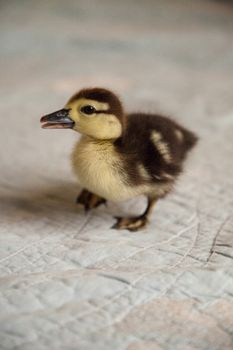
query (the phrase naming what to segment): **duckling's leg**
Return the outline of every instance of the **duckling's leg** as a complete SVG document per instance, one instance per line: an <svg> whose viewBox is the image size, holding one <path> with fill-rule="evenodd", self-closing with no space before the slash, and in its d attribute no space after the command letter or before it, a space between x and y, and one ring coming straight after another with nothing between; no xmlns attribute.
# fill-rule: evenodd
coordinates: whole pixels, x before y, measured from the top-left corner
<svg viewBox="0 0 233 350"><path fill-rule="evenodd" d="M104 198L100 197L99 196L84 189L79 195L76 200L76 203L79 204L84 205L85 212L86 212L91 209L95 208L102 204L106 203L106 201Z"/></svg>
<svg viewBox="0 0 233 350"><path fill-rule="evenodd" d="M144 213L136 217L124 218L120 217L116 217L117 221L112 227L112 228L117 229L126 229L130 231L137 231L143 228L147 225L148 221L148 219L157 200L156 198L152 198L148 197L148 203L146 209Z"/></svg>

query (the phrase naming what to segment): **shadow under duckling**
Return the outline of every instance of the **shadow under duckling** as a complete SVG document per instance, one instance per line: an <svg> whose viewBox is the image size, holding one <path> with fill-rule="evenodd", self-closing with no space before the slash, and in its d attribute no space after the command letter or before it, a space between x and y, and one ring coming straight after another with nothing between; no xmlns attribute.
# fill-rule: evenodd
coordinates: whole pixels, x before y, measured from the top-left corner
<svg viewBox="0 0 233 350"><path fill-rule="evenodd" d="M42 128L70 128L82 134L81 138L77 143L72 154L72 162L74 171L80 183L84 189L77 199L77 203L84 205L86 211L95 208L109 200L114 201L123 201L139 195L147 195L148 203L144 213L136 217L116 217L117 221L112 228L119 229L127 229L131 231L136 231L145 227L152 212L153 207L158 199L163 197L171 191L177 178L182 171L182 166L188 152L193 148L197 141L196 135L169 118L154 114L138 113L126 114L118 97L110 91L102 88L91 88L81 90L70 99L64 108L41 118Z"/></svg>

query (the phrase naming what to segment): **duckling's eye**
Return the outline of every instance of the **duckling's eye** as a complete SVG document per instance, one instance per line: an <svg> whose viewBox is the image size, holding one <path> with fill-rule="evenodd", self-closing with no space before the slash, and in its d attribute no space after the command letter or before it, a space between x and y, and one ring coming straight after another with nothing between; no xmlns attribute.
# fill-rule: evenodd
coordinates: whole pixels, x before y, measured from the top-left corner
<svg viewBox="0 0 233 350"><path fill-rule="evenodd" d="M84 106L79 110L83 113L89 115L93 114L97 111L96 110L93 106L89 105L86 105Z"/></svg>

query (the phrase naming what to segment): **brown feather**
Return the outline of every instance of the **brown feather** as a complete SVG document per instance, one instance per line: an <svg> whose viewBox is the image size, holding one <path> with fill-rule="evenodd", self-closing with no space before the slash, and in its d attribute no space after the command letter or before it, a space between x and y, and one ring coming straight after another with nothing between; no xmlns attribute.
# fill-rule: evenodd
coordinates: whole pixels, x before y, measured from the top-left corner
<svg viewBox="0 0 233 350"><path fill-rule="evenodd" d="M182 171L183 162L187 154L197 141L195 134L181 126L177 123L169 118L154 114L149 114L137 113L127 115L127 127L122 137L118 138L115 142L115 146L117 150L121 155L124 160L132 185L142 184L148 181L158 183L173 182ZM151 136L154 131L161 135L162 141L166 146L169 151L171 158L171 162L168 163L164 158L163 154L157 149L155 144L151 140ZM139 164L141 164L149 175L150 179L141 176L141 175L138 171ZM180 133L182 139L178 138L175 132L177 129Z"/></svg>

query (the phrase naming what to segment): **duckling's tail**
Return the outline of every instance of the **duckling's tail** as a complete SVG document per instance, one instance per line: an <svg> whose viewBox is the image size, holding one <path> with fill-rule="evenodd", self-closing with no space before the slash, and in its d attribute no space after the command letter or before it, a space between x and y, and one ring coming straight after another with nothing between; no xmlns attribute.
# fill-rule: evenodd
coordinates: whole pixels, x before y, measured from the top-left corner
<svg viewBox="0 0 233 350"><path fill-rule="evenodd" d="M186 147L187 150L189 150L193 148L197 143L198 142L198 138L196 134L188 130L186 130L184 140Z"/></svg>
<svg viewBox="0 0 233 350"><path fill-rule="evenodd" d="M183 156L182 158L184 159L189 151L196 145L199 139L197 135L194 133L184 128L182 130L184 138L183 139Z"/></svg>

